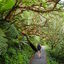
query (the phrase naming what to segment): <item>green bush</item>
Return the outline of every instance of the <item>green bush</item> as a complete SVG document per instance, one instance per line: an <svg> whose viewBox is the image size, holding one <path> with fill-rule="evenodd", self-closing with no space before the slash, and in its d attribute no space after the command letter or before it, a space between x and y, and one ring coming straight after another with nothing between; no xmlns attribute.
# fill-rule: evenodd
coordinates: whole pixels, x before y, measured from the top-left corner
<svg viewBox="0 0 64 64"><path fill-rule="evenodd" d="M0 12L3 12L8 10L12 8L15 3L15 0L0 0ZM10 4L10 2L11 2L11 3Z"/></svg>
<svg viewBox="0 0 64 64"><path fill-rule="evenodd" d="M8 51L5 56L5 64L23 64L23 56L20 51L15 49L15 48L12 47L8 49Z"/></svg>
<svg viewBox="0 0 64 64"><path fill-rule="evenodd" d="M52 57L54 57L58 60L63 61L64 59L64 41L62 36L58 41L57 45L52 48L54 49L50 48L49 51L50 52ZM51 44L48 45L52 45L52 41ZM54 45L54 44L53 43L53 45Z"/></svg>
<svg viewBox="0 0 64 64"><path fill-rule="evenodd" d="M13 23L8 30L7 32L7 36L13 38L14 38L18 37L19 33L19 32L14 25Z"/></svg>
<svg viewBox="0 0 64 64"><path fill-rule="evenodd" d="M54 57L53 59L47 50L47 64L59 64L56 60Z"/></svg>
<svg viewBox="0 0 64 64"><path fill-rule="evenodd" d="M23 50L21 51L18 49L16 49L12 47L10 47L4 57L5 57L5 64L29 64L30 59L33 53L33 51L28 45L24 45L23 48ZM28 53L28 54L27 55L27 53Z"/></svg>
<svg viewBox="0 0 64 64"><path fill-rule="evenodd" d="M52 60L48 58L47 63L50 64L59 64L57 61L53 60Z"/></svg>
<svg viewBox="0 0 64 64"><path fill-rule="evenodd" d="M24 48L22 52L24 62L23 60L23 64L29 64L31 56L32 56L34 52L28 45L24 45L23 48ZM27 53L28 53L28 54L27 55Z"/></svg>

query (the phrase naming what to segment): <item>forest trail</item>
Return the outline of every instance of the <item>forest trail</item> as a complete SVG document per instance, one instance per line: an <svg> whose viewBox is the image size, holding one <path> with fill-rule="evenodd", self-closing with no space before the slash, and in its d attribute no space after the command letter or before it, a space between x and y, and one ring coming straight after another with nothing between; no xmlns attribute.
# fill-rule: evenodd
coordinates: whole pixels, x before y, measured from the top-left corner
<svg viewBox="0 0 64 64"><path fill-rule="evenodd" d="M41 58L38 57L37 52L36 52L32 61L32 64L47 64L46 56L45 47L46 46L42 46L41 53Z"/></svg>

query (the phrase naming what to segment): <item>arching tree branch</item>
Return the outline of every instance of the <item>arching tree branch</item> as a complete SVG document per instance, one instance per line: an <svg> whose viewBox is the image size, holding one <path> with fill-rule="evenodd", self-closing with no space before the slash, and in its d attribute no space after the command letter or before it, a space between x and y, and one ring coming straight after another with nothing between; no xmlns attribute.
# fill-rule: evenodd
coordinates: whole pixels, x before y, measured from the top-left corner
<svg viewBox="0 0 64 64"><path fill-rule="evenodd" d="M60 0L57 0L55 3L53 8L51 9L47 9L49 10L44 9L44 7L37 4L37 5L34 4L30 6L25 6L21 5L16 8L18 8L22 11L15 15L15 16L21 13L26 10L29 10L40 13L45 13L53 11L58 11L60 9L55 9L57 5Z"/></svg>
<svg viewBox="0 0 64 64"><path fill-rule="evenodd" d="M48 10L44 9L44 7L39 5L34 5L34 4L30 6L24 6L21 4L22 5L17 5L17 2L19 1L16 0L16 3L15 4L6 16L5 19L6 20L10 20L11 16L15 16L19 14L26 10L29 10L40 13L45 13L53 11L58 11L58 9L55 9L56 6L60 0L57 0L55 3L53 8ZM13 11L17 11L15 10L20 9L22 11L17 14L15 15L13 15Z"/></svg>
<svg viewBox="0 0 64 64"><path fill-rule="evenodd" d="M16 10L17 2L19 1L16 0L15 4L12 8L8 13L5 18L5 20L6 20L10 17L12 12L15 10Z"/></svg>

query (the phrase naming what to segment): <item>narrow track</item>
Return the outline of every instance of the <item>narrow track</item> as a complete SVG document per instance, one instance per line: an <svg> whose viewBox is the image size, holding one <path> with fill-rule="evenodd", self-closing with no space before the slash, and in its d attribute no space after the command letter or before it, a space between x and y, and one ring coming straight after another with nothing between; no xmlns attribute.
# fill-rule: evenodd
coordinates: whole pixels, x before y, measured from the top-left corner
<svg viewBox="0 0 64 64"><path fill-rule="evenodd" d="M30 64L47 64L46 57L45 47L43 46L42 45L41 54L41 58L38 57L37 52L35 54Z"/></svg>

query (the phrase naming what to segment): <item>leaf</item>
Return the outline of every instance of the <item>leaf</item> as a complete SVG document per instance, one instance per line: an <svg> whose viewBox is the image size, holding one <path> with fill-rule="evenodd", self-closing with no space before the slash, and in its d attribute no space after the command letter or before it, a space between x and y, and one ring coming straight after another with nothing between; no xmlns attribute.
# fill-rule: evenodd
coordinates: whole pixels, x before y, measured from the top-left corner
<svg viewBox="0 0 64 64"><path fill-rule="evenodd" d="M4 0L6 1L2 0L0 3L0 12L2 12L6 11L10 9L14 6L15 2L15 0Z"/></svg>
<svg viewBox="0 0 64 64"><path fill-rule="evenodd" d="M9 29L8 32L7 32L9 37L16 38L19 34L19 33L15 26L13 25L15 24L12 24Z"/></svg>
<svg viewBox="0 0 64 64"><path fill-rule="evenodd" d="M7 46L8 46L6 42L9 41L7 39L2 37L1 35L0 38L0 55L6 54L5 53L7 50Z"/></svg>
<svg viewBox="0 0 64 64"><path fill-rule="evenodd" d="M0 29L0 36L5 36L5 35L2 29Z"/></svg>
<svg viewBox="0 0 64 64"><path fill-rule="evenodd" d="M40 44L40 38L41 37L37 36L34 35L30 37L30 41L36 46L39 42Z"/></svg>

